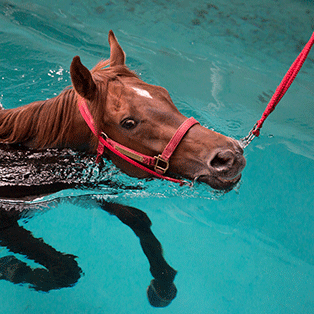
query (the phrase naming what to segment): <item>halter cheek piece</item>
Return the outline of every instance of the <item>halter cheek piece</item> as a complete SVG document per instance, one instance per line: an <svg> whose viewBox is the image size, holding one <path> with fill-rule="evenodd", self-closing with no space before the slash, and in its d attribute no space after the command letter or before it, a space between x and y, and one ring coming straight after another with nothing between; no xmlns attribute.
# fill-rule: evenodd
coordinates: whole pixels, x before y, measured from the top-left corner
<svg viewBox="0 0 314 314"><path fill-rule="evenodd" d="M111 139L103 132L99 134L96 132L94 120L87 106L85 99L79 96L78 97L78 106L81 114L84 119L93 133L98 138L99 142L97 150L97 155L96 162L99 162L100 157L103 155L105 147L131 164L157 177L168 180L173 182L180 183L180 185L184 184L184 181L164 176L169 167L169 160L170 158L181 141L190 128L199 122L192 117L184 121L179 127L161 154L153 157L142 154L120 144ZM153 170L145 166L153 167Z"/></svg>

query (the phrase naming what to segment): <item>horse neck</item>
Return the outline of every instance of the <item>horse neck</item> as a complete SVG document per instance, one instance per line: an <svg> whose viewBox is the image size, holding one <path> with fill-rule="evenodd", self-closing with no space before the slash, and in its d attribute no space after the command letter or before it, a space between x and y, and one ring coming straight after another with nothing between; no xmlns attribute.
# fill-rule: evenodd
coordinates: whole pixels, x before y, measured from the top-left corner
<svg viewBox="0 0 314 314"><path fill-rule="evenodd" d="M54 148L62 148L66 147L74 149L92 150L96 143L91 143L91 133L80 114L76 104L76 96L74 90L66 90L56 97L45 101L38 101L19 108L4 110L0 110L0 143L21 144L35 149Z"/></svg>

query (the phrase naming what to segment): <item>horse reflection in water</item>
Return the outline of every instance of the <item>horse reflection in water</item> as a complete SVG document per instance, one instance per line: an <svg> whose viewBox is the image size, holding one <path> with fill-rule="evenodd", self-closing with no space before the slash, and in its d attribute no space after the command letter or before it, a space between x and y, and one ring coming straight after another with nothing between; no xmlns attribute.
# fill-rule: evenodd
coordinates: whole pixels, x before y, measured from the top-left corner
<svg viewBox="0 0 314 314"><path fill-rule="evenodd" d="M54 161L53 149L66 148L91 154L99 152L99 142L102 135L109 141L119 143L121 152L129 158L134 158L140 166L147 159L157 163L161 160L161 165L144 163L149 168L154 168L173 177L177 176L196 181L204 182L215 189L229 190L240 180L245 161L242 149L237 141L201 126L197 121L182 133L178 142L173 145L173 138L182 127L188 119L180 113L173 103L167 91L163 88L145 83L125 66L125 54L112 31L109 31L110 59L99 63L90 72L82 63L78 56L74 57L70 69L71 78L73 86L54 98L44 101L37 101L22 107L6 110L0 108L0 143L5 144L9 155L14 151L23 159L28 149L32 149L47 152L47 160ZM36 289L45 291L73 285L80 276L80 269L73 256L61 254L41 241L34 239L30 233L16 223L21 216L19 209L9 208L8 202L2 200L0 204L1 220L1 243L15 253L21 253L45 266L46 270L31 268L14 257L3 257L0 262L1 278L17 283L28 282ZM176 272L164 261L160 244L150 230L151 223L146 214L137 209L116 204L100 202L99 207L116 216L125 224L129 226L140 239L143 250L149 261L154 280L148 290L148 296L152 305L165 306L176 296L176 289L173 283ZM27 162L29 166L19 168L24 175L19 176L9 157L4 156L0 161L6 163L5 169L0 172L0 196L9 198L52 193L68 187L80 186L81 182L74 176L82 170L74 166L69 176L64 180L55 179L53 171L47 173L40 162L30 163L36 154L42 154L35 152ZM122 157L106 147L102 147L102 153L128 175L140 178L150 177L152 173L125 161ZM80 111L81 103L88 109L94 123L94 133L88 126ZM67 172L70 168L70 157L62 162L62 158L53 162ZM171 142L173 147L166 160L161 157Z"/></svg>

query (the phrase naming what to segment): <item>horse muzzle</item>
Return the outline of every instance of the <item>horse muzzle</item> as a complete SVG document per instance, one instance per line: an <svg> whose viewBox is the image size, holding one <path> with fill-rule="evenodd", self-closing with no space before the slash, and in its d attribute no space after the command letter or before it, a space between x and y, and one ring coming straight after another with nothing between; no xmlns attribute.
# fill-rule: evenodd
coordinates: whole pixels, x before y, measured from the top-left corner
<svg viewBox="0 0 314 314"><path fill-rule="evenodd" d="M236 140L232 140L232 147L223 149L218 149L210 154L210 158L207 160L207 164L203 170L199 174L195 176L195 180L206 183L215 189L222 190L230 190L240 181L241 177L241 173L247 163L243 154L243 150L240 146Z"/></svg>

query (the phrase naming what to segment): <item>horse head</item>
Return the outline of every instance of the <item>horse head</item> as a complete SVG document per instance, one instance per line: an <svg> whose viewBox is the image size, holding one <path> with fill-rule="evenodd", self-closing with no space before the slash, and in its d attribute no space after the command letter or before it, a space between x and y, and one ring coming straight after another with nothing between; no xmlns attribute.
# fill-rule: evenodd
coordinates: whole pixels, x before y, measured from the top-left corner
<svg viewBox="0 0 314 314"><path fill-rule="evenodd" d="M150 156L154 156L160 154L180 126L187 118L178 111L166 89L145 83L135 74L128 69L125 64L125 54L112 31L109 31L110 59L99 63L95 68L90 71L82 64L78 56L74 57L70 69L72 83L77 95L85 100L95 122L96 128L99 132L103 131L109 137L115 141L137 152ZM240 180L241 172L245 166L246 162L243 154L243 150L236 140L208 129L196 123L188 130L171 156L168 172L189 179L204 182L216 189L230 189ZM148 177L146 173L130 164L108 150L107 155L120 169L129 175L141 178ZM95 150L95 138L90 150Z"/></svg>

